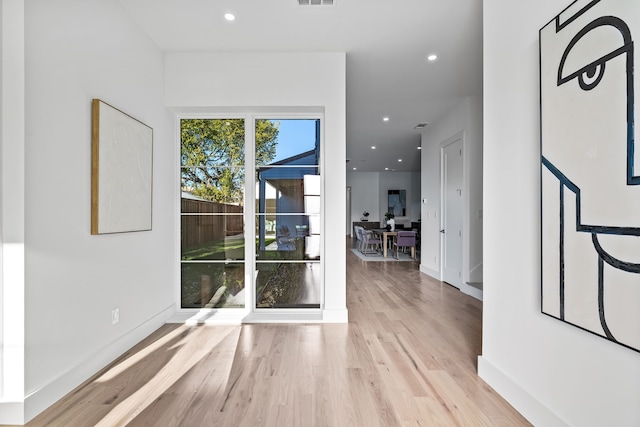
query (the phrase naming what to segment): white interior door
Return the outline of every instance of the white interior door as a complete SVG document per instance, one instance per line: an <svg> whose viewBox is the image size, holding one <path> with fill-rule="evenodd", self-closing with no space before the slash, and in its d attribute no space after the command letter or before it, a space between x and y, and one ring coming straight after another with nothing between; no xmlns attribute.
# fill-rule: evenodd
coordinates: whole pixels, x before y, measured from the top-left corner
<svg viewBox="0 0 640 427"><path fill-rule="evenodd" d="M463 210L464 206L463 199L463 150L462 139L458 139L442 149L442 211L441 219L442 259L442 276L444 281L458 288L462 287L463 233Z"/></svg>

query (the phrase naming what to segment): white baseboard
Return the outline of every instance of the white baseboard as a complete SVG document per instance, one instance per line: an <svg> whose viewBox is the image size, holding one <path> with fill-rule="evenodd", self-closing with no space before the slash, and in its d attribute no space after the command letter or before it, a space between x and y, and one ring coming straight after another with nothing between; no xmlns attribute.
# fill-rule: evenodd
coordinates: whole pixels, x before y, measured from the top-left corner
<svg viewBox="0 0 640 427"><path fill-rule="evenodd" d="M174 323L192 325L200 324L221 325L237 325L242 324L249 312L244 309L226 309L222 310L208 309L202 309L198 310L186 310L177 312L167 320L167 323Z"/></svg>
<svg viewBox="0 0 640 427"><path fill-rule="evenodd" d="M323 323L348 323L348 309L344 308L345 309L326 309L322 311L322 317Z"/></svg>
<svg viewBox="0 0 640 427"><path fill-rule="evenodd" d="M482 301L483 297L483 291L481 290L463 283L459 287L456 285L453 286L456 287L462 292L475 298ZM440 272L429 268L421 264L420 267L420 272L429 276L441 282Z"/></svg>
<svg viewBox="0 0 640 427"><path fill-rule="evenodd" d="M24 416L24 402L10 402L0 401L0 425L22 425L26 423Z"/></svg>
<svg viewBox="0 0 640 427"><path fill-rule="evenodd" d="M439 281L441 280L440 273L439 271L433 270L427 267L423 264L420 264L420 272L425 274Z"/></svg>
<svg viewBox="0 0 640 427"><path fill-rule="evenodd" d="M530 394L484 357L478 356L478 375L531 423L536 426L555 427L566 427L569 425L562 420L555 414Z"/></svg>
<svg viewBox="0 0 640 427"><path fill-rule="evenodd" d="M150 319L139 325L113 342L96 352L74 367L29 395L25 397L23 404L19 402L22 406L22 421L17 424L22 424L27 422L88 379L160 327L165 324L167 320L175 311L175 303L155 315ZM4 419L5 408L0 405L0 424L7 424ZM11 409L15 412L15 408L9 407ZM13 425L17 423L12 420Z"/></svg>
<svg viewBox="0 0 640 427"><path fill-rule="evenodd" d="M460 291L477 299L481 301L483 300L483 290L477 288L469 285L467 284L463 284L460 289Z"/></svg>
<svg viewBox="0 0 640 427"><path fill-rule="evenodd" d="M211 310L205 310L178 312L173 315L166 323L204 324L219 325L239 325L245 323L348 323L348 309L314 311L290 309L276 309L252 313L244 309L232 310L234 309L226 309L221 311Z"/></svg>

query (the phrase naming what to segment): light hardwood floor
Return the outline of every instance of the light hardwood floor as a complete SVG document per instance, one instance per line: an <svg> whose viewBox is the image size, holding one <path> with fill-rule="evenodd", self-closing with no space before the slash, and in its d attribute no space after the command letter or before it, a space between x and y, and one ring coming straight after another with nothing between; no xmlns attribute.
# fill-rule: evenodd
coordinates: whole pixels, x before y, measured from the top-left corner
<svg viewBox="0 0 640 427"><path fill-rule="evenodd" d="M35 426L341 426L522 426L530 424L476 375L476 360L481 351L481 303L451 287L419 273L417 262L363 262L347 250L347 301L350 319L349 324L316 325L257 324L238 326L202 326L166 325L124 355L101 373L71 393L28 424Z"/></svg>

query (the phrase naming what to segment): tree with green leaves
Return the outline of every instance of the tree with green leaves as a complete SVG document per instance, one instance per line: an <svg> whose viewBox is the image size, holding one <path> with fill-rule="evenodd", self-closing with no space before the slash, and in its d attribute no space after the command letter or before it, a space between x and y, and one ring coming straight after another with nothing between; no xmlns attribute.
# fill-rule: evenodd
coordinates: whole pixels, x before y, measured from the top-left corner
<svg viewBox="0 0 640 427"><path fill-rule="evenodd" d="M226 203L242 203L243 199L245 151L245 131L243 119L181 119L181 163L182 189L204 199ZM280 123L268 120L257 120L255 132L256 148L256 163L264 165L272 161L275 156Z"/></svg>

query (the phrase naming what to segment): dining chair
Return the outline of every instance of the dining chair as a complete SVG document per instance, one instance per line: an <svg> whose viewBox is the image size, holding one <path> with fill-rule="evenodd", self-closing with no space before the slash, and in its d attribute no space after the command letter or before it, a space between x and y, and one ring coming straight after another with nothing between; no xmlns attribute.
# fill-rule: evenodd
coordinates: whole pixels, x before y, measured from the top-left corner
<svg viewBox="0 0 640 427"><path fill-rule="evenodd" d="M360 226L354 226L354 228L356 235L357 242L358 246L357 247L358 251L362 252L363 242L363 238L362 233L363 235L364 228Z"/></svg>
<svg viewBox="0 0 640 427"><path fill-rule="evenodd" d="M380 236L376 234L372 231L363 229L363 249L361 252L365 255L381 254L380 253L382 242Z"/></svg>
<svg viewBox="0 0 640 427"><path fill-rule="evenodd" d="M393 247L395 248L395 254L394 258L398 260L398 253L400 248L413 248L415 254L416 238L416 233L413 231L398 231L396 238L393 243Z"/></svg>

